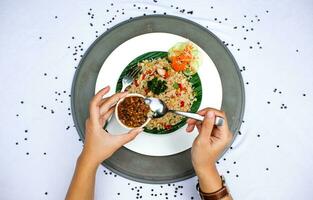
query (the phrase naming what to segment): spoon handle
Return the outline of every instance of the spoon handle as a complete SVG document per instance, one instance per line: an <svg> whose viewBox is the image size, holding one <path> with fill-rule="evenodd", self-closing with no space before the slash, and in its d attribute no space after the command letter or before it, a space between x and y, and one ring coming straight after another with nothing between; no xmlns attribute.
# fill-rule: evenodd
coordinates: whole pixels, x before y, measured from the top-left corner
<svg viewBox="0 0 313 200"><path fill-rule="evenodd" d="M170 110L170 112L183 116L194 119L199 121L203 121L204 119L204 117L198 114L194 113L179 111ZM222 126L224 122L224 119L222 117L218 117L218 115L215 119L215 123L213 123L217 126Z"/></svg>

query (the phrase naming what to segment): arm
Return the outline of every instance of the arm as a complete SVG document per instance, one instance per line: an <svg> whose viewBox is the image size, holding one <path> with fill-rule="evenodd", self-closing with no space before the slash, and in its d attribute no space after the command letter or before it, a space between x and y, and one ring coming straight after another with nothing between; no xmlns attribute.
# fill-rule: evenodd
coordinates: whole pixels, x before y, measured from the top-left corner
<svg viewBox="0 0 313 200"><path fill-rule="evenodd" d="M199 184L201 192L206 193L213 193L217 191L222 188L222 181L215 164L221 154L229 144L232 138L232 134L229 130L225 113L221 111L209 108L199 111L199 114L205 116L203 123L192 119L190 119L186 122L188 123L187 132L192 132L196 126L198 128L199 134L193 143L192 150L192 162L196 173L199 179ZM225 119L224 125L218 127L214 126L215 116L219 116ZM230 200L233 198L229 195L228 195L222 199L225 200Z"/></svg>
<svg viewBox="0 0 313 200"><path fill-rule="evenodd" d="M78 159L76 165L75 173L74 173L71 184L68 191L66 199L68 200L75 199L93 199L94 193L95 178L96 172L98 166L94 164L88 162L87 158L81 155Z"/></svg>
<svg viewBox="0 0 313 200"><path fill-rule="evenodd" d="M127 93L118 93L110 97L102 98L109 91L110 87L105 87L94 96L90 103L89 111L90 115L86 122L85 139L83 151L78 158L74 175L66 196L66 200L89 200L93 199L94 195L95 176L98 167L102 161L108 158L123 145L134 139L142 130L140 127L132 130L128 133L120 135L111 135L102 128L107 120L112 114L114 111L114 105L119 99L124 97Z"/></svg>

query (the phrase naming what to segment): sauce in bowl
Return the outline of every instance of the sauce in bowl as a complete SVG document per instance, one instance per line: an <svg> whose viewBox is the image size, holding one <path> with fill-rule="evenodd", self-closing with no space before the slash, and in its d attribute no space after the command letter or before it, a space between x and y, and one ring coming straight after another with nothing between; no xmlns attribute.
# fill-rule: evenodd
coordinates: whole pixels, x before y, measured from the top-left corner
<svg viewBox="0 0 313 200"><path fill-rule="evenodd" d="M123 123L126 126L130 128L134 128L143 126L146 123L148 119L148 114L150 111L150 107L144 102L144 98L140 96L126 96L118 105L117 110L118 118L122 124Z"/></svg>

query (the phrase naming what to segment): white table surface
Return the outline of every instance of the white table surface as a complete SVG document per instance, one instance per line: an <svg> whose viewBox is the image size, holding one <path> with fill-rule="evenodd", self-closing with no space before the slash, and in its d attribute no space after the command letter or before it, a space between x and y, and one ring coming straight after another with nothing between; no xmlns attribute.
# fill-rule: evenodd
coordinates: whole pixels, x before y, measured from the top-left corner
<svg viewBox="0 0 313 200"><path fill-rule="evenodd" d="M188 18L206 27L227 43L242 70L246 92L246 107L241 132L230 151L219 161L218 168L221 174L225 175L229 188L235 199L259 200L272 199L309 199L313 197L313 154L313 133L312 129L313 99L313 0L252 1L246 0L229 1L225 0L203 1L198 0L188 1L143 0L131 1L91 1L75 0L35 1L1 0L0 5L0 81L1 102L0 107L0 199L6 200L25 199L63 199L65 195L74 170L76 159L82 148L82 144L74 127L70 109L70 92L73 75L81 56L96 37L114 25L129 18L146 14L169 14ZM199 199L195 186L197 179L193 178L170 185L151 185L134 182L115 175L101 165L97 174L95 199L123 200L142 199ZM76 56L74 46L82 45Z"/></svg>

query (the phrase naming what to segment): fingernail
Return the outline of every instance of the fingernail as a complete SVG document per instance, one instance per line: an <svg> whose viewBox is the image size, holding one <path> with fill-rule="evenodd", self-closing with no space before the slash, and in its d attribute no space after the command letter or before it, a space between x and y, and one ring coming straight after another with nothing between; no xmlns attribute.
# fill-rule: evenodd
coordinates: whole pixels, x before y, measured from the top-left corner
<svg viewBox="0 0 313 200"><path fill-rule="evenodd" d="M209 111L207 114L207 117L211 119L214 118L214 112L213 111Z"/></svg>
<svg viewBox="0 0 313 200"><path fill-rule="evenodd" d="M108 85L103 89L107 89L111 86Z"/></svg>

